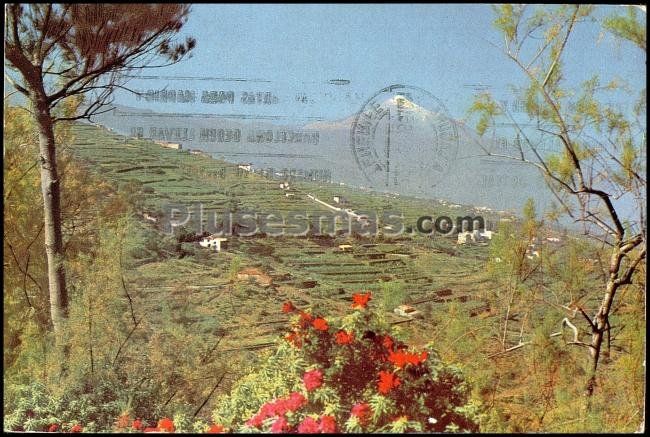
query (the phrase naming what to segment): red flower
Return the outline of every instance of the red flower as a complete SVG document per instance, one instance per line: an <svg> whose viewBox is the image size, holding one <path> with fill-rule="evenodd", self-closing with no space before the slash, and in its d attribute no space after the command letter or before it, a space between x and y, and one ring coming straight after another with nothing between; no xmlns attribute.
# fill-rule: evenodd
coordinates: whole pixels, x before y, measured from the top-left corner
<svg viewBox="0 0 650 437"><path fill-rule="evenodd" d="M323 381L323 376L321 370L313 370L305 373L303 377L303 381L307 390L308 391L312 391L317 388L321 386Z"/></svg>
<svg viewBox="0 0 650 437"><path fill-rule="evenodd" d="M308 416L299 424L298 429L298 433L302 434L305 433L318 433L319 431L319 426L317 422L312 418Z"/></svg>
<svg viewBox="0 0 650 437"><path fill-rule="evenodd" d="M301 310L300 315L299 326L304 329L308 327L312 320L312 315L306 312L302 311Z"/></svg>
<svg viewBox="0 0 650 437"><path fill-rule="evenodd" d="M392 372L380 371L379 376L380 380L378 384L378 389L380 393L385 394L390 393L391 389L395 388L399 386L401 382L399 378L395 376Z"/></svg>
<svg viewBox="0 0 650 437"><path fill-rule="evenodd" d="M334 417L330 415L325 415L320 418L320 421L319 428L322 433L336 433L336 422Z"/></svg>
<svg viewBox="0 0 650 437"><path fill-rule="evenodd" d="M161 430L160 428L156 427L148 427L143 430L144 433L153 432L160 432Z"/></svg>
<svg viewBox="0 0 650 437"><path fill-rule="evenodd" d="M72 433L78 433L82 432L83 429L81 425L77 424L70 429L71 434Z"/></svg>
<svg viewBox="0 0 650 437"><path fill-rule="evenodd" d="M288 431L290 427L285 417L279 417L272 425L270 429L271 433L282 433Z"/></svg>
<svg viewBox="0 0 650 437"><path fill-rule="evenodd" d="M225 431L224 427L222 425L216 424L212 424L214 425L211 425L207 432L208 433L224 433Z"/></svg>
<svg viewBox="0 0 650 437"><path fill-rule="evenodd" d="M392 350L394 343L393 339L389 336L387 335L383 337L382 343L385 348L389 350Z"/></svg>
<svg viewBox="0 0 650 437"><path fill-rule="evenodd" d="M370 406L366 403L358 403L353 406L351 411L351 415L357 417L360 424L364 425L368 422L370 414Z"/></svg>
<svg viewBox="0 0 650 437"><path fill-rule="evenodd" d="M302 344L299 334L295 332L291 332L285 337L288 342L299 348Z"/></svg>
<svg viewBox="0 0 650 437"><path fill-rule="evenodd" d="M359 293L353 295L353 301L352 308L366 308L366 307L368 303L371 299L371 294L372 293L368 292L363 294Z"/></svg>
<svg viewBox="0 0 650 437"><path fill-rule="evenodd" d="M322 318L317 318L313 321L312 325L313 325L315 329L322 331L327 331L329 328L328 324L326 320Z"/></svg>
<svg viewBox="0 0 650 437"><path fill-rule="evenodd" d="M288 301L283 304L282 311L284 313L288 313L292 312L296 310L295 306L293 305L291 301Z"/></svg>
<svg viewBox="0 0 650 437"><path fill-rule="evenodd" d="M140 418L135 419L132 424L132 429L136 430L140 430L144 427Z"/></svg>
<svg viewBox="0 0 650 437"><path fill-rule="evenodd" d="M158 428L159 428L167 432L173 433L174 431L174 425L172 420L166 417L165 417L158 422Z"/></svg>
<svg viewBox="0 0 650 437"><path fill-rule="evenodd" d="M55 424L50 425L49 429L48 427L48 432L57 432L58 428L59 430L59 425L55 423Z"/></svg>
<svg viewBox="0 0 650 437"><path fill-rule="evenodd" d="M307 402L306 398L299 392L292 392L286 402L287 408L291 411L295 411L304 406Z"/></svg>
<svg viewBox="0 0 650 437"><path fill-rule="evenodd" d="M348 344L352 343L353 339L353 334L351 333L346 333L345 331L339 330L335 335L335 340L337 344Z"/></svg>
<svg viewBox="0 0 650 437"><path fill-rule="evenodd" d="M403 351L392 352L391 350L387 359L397 367L401 369L407 364L418 365L425 361L428 356L427 352L423 351L421 354L411 353Z"/></svg>

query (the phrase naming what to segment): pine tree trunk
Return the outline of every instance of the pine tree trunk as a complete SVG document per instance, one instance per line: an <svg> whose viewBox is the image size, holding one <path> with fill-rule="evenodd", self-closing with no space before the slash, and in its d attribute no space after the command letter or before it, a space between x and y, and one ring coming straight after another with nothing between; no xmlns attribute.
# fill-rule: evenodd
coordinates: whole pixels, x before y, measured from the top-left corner
<svg viewBox="0 0 650 437"><path fill-rule="evenodd" d="M64 324L68 314L68 300L65 275L62 230L62 224L60 182L57 167L53 120L50 114L50 109L42 94L36 91L34 114L38 129L39 145L39 158L44 214L44 232L45 244L48 266L48 277L51 320L58 345L63 337Z"/></svg>

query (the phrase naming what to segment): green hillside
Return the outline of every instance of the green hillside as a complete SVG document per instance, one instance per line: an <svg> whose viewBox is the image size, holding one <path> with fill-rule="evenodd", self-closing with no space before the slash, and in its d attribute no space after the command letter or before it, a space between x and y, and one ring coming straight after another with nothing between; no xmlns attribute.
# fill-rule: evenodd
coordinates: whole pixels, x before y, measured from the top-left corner
<svg viewBox="0 0 650 437"><path fill-rule="evenodd" d="M143 259L136 271L129 273L129 286L138 291L136 297L152 320L163 302L186 323L209 338L224 329L227 333L220 345L220 349L247 349L265 345L286 329L286 319L278 313L283 301L291 300L298 305L319 307L331 314L341 313L349 307L350 296L358 290L368 290L380 297L382 289L398 288L402 303L411 303L430 317L408 322L409 330L415 339L431 330L431 311L445 311L444 306L430 304L458 300L468 314L476 315L486 308L479 291L491 286L484 269L489 250L487 246L456 246L454 237L431 237L415 234L392 239L329 237L232 237L225 252L213 253L195 243L182 243L198 256L160 260ZM289 200L278 187L280 181L237 170L235 165L203 156L165 148L150 141L126 138L93 126L80 124L75 127L75 140L69 150L105 179L119 185L139 181L143 187L142 204L147 211L163 211L165 203L191 204L201 202L206 210L223 210L234 207L259 211L314 211L320 207L303 194L312 193L319 198L328 199L337 194L344 195L355 210L404 211L405 223L413 225L420 215L449 216L472 214L467 210L453 210L433 201L398 197L307 181L297 181L293 185L299 194ZM231 280L233 274L246 267L255 267L272 278L272 285L267 287L254 281ZM140 218L143 226L151 231L158 225ZM386 316L394 322L405 321L389 311ZM352 250L344 252L339 249L340 244L352 244Z"/></svg>

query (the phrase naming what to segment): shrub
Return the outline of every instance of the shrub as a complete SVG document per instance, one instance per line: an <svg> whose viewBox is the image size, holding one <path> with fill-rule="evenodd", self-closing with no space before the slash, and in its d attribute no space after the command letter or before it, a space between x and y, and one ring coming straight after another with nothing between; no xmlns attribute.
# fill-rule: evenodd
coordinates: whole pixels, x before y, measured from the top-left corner
<svg viewBox="0 0 650 437"><path fill-rule="evenodd" d="M293 314L292 329L258 370L248 375L236 384L230 395L220 398L213 413L213 420L234 432L405 432L478 431L479 406L469 401L469 387L457 367L444 364L430 345L418 351L399 340L368 306L371 296L367 293L353 296L353 311L344 317L327 319L321 315L299 310L288 301L282 311Z"/></svg>

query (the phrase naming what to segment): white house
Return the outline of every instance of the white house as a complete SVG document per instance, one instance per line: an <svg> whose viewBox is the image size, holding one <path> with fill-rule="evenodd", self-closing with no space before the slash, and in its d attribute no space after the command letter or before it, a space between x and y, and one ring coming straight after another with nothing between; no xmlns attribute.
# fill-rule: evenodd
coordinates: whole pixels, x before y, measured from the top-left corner
<svg viewBox="0 0 650 437"><path fill-rule="evenodd" d="M457 244L466 244L472 241L472 233L467 231L462 232L458 233L458 237Z"/></svg>
<svg viewBox="0 0 650 437"><path fill-rule="evenodd" d="M341 204L347 204L347 199L344 197L340 195L334 195L333 198L334 203Z"/></svg>
<svg viewBox="0 0 650 437"><path fill-rule="evenodd" d="M210 248L215 251L220 252L221 250L221 244L226 242L228 238L210 236L205 238L198 242L201 246L206 248Z"/></svg>
<svg viewBox="0 0 650 437"><path fill-rule="evenodd" d="M238 163L238 168L249 172L253 170L252 169L253 164L251 163L240 163L239 165Z"/></svg>
<svg viewBox="0 0 650 437"><path fill-rule="evenodd" d="M493 233L494 232L485 230L480 235L482 238L490 240L492 239L492 235Z"/></svg>

